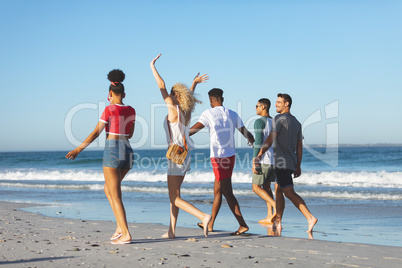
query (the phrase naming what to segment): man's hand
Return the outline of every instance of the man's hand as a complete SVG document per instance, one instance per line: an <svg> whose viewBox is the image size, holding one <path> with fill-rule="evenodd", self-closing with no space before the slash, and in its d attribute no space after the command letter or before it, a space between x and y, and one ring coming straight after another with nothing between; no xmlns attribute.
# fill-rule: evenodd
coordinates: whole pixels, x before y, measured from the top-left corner
<svg viewBox="0 0 402 268"><path fill-rule="evenodd" d="M255 140L253 136L251 134L250 137L248 137L247 141L248 145L254 148L253 143L254 145Z"/></svg>
<svg viewBox="0 0 402 268"><path fill-rule="evenodd" d="M252 172L255 174L261 174L262 172L261 166L260 159L256 158L253 158L252 167Z"/></svg>
<svg viewBox="0 0 402 268"><path fill-rule="evenodd" d="M296 178L300 176L301 174L301 168L299 167L297 167L294 173L292 174L294 174L294 178Z"/></svg>

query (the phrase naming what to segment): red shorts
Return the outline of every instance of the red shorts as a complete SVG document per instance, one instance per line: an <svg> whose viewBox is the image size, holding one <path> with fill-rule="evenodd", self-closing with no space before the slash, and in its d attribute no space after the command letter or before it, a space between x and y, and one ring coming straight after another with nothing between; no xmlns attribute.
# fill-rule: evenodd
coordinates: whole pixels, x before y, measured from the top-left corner
<svg viewBox="0 0 402 268"><path fill-rule="evenodd" d="M216 157L211 158L211 162L216 180L221 181L228 178L231 178L233 169L235 164L235 155L234 155L230 157L218 158L214 158Z"/></svg>

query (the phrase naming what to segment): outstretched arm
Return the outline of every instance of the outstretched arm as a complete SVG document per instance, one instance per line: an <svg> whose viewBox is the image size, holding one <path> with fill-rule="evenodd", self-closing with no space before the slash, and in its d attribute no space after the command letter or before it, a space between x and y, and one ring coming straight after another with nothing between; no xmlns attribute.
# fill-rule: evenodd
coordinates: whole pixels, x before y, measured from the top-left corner
<svg viewBox="0 0 402 268"><path fill-rule="evenodd" d="M199 76L200 74L199 72L194 79L190 89L193 93L194 92L197 85L197 84L202 83L206 83L209 78L210 77L206 74L202 74L204 75Z"/></svg>
<svg viewBox="0 0 402 268"><path fill-rule="evenodd" d="M248 144L248 145L253 146L253 145L255 141L253 135L249 132L245 126L242 126L242 127L238 129L247 140Z"/></svg>
<svg viewBox="0 0 402 268"><path fill-rule="evenodd" d="M100 134L103 130L105 126L105 123L101 121L99 121L94 130L84 141L84 142L75 149L69 152L65 157L69 159L74 160L78 155L81 151L82 151L94 141Z"/></svg>
<svg viewBox="0 0 402 268"><path fill-rule="evenodd" d="M202 123L198 122L197 123L193 125L190 129L189 135L191 136L199 131L203 128L205 127Z"/></svg>

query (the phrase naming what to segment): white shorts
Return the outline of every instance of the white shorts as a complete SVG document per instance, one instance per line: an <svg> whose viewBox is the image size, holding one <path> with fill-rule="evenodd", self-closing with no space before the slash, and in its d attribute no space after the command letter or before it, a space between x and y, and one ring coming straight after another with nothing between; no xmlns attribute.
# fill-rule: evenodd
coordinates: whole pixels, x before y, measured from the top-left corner
<svg viewBox="0 0 402 268"><path fill-rule="evenodd" d="M168 159L168 170L167 175L180 176L184 176L186 173L187 172L191 170L190 166L191 164L191 158L190 153L189 153L183 163L184 164L177 164Z"/></svg>

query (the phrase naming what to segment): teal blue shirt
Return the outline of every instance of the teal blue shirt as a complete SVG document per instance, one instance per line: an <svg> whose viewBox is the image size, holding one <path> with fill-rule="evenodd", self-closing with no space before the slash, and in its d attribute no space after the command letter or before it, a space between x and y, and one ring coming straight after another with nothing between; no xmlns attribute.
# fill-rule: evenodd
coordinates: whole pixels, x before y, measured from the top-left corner
<svg viewBox="0 0 402 268"><path fill-rule="evenodd" d="M255 158L258 154L264 142L264 138L263 131L265 129L267 122L267 118L269 118L265 116L261 116L260 118L255 121L254 126L255 135L254 137L255 139L253 153L253 158Z"/></svg>

